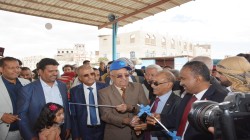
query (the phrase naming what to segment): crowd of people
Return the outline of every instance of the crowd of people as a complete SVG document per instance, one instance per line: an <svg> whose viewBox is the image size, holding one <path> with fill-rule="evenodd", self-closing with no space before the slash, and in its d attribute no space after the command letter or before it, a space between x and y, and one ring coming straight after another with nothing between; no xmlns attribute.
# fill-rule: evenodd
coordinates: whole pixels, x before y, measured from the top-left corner
<svg viewBox="0 0 250 140"><path fill-rule="evenodd" d="M240 54L236 56L223 59L215 67L211 58L204 56L197 56L185 64L180 71L167 67L163 67L156 64L149 65L140 69L136 69L134 63L130 59L123 57L107 63L100 62L99 68L92 68L90 60L85 60L81 66L77 67L68 64L63 66L63 74L59 74L58 66L59 64L55 59L49 58L43 58L36 64L36 69L32 71L27 67L22 67L22 62L14 57L0 57L0 140L65 140L69 139L78 140L166 140L172 140L166 133L158 121L160 121L169 131L177 131L176 135L181 137L182 140L214 140L214 131L213 127L208 128L209 133L202 133L190 124L188 120L188 114L193 103L198 100L209 100L217 102L223 102L226 96L239 92L246 94L250 93L250 66L248 54ZM150 105L151 116L147 116L141 117L137 115L140 110L140 105Z"/></svg>

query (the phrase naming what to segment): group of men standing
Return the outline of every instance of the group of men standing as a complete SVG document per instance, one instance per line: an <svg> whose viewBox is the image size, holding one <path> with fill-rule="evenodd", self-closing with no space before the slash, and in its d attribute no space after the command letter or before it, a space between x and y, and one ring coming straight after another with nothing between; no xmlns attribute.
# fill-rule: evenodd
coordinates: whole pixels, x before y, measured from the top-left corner
<svg viewBox="0 0 250 140"><path fill-rule="evenodd" d="M162 70L156 65L150 65L145 71L145 76L146 80L143 84L129 81L131 67L124 62L119 60L114 61L109 68L109 74L112 84L110 85L95 81L95 73L92 67L88 64L84 64L77 69L78 80L82 83L70 89L70 102L67 98L67 88L65 84L57 80L58 72L58 63L55 59L46 58L42 59L38 64L37 68L40 78L32 83L23 79L18 78L19 68L18 62L15 58L9 57L5 57L0 60L0 64L2 75L0 78L0 106L2 106L0 110L0 140L11 139L22 139L33 140L38 139L37 134L32 128L43 106L49 102L54 102L63 106L65 110L65 120L62 126L61 139L67 139L71 132L73 140L110 140L114 139L123 140L152 140L171 139L162 129L155 119L156 118L166 126L170 130L176 130L178 136L185 140L199 140L201 139L210 140L214 139L212 134L203 134L190 125L187 119L187 115L191 108L192 103L197 100L210 100L218 102L222 102L229 91L223 87L211 82L211 72L205 61L201 62L204 59L200 59L188 62L183 66L180 72L179 82L185 91L181 98L172 91L177 79L169 70ZM140 104L145 105L150 104L152 116L147 116L146 120L142 120L137 116ZM145 93L144 85L155 96L150 95L150 100Z"/></svg>

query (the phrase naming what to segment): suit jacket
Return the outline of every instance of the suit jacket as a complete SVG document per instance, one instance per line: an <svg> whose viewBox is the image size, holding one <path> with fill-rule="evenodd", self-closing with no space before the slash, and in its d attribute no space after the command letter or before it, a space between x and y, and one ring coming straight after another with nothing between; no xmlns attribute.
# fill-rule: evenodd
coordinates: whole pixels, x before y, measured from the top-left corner
<svg viewBox="0 0 250 140"><path fill-rule="evenodd" d="M25 140L29 140L33 137L38 135L37 134L34 130L34 125L36 121L39 116L42 109L46 103L46 102L43 89L40 80L37 80L23 87L18 94L17 111L20 117L21 121L19 121L19 126L21 135ZM57 81L59 90L60 91L63 102L63 104L65 116L64 125L63 123L61 134L65 134L65 130L70 128L70 122L68 104L67 93L67 89L65 84L59 81ZM63 140L64 136L62 136Z"/></svg>
<svg viewBox="0 0 250 140"><path fill-rule="evenodd" d="M174 93L172 92L164 106L164 107L161 113L160 114L161 118L161 122L165 125L164 126L170 130L174 130L175 128L175 118L178 106L181 100L181 98ZM168 140L172 139L167 135L165 131L160 131L164 129L158 124L154 125L156 126L151 126L151 125L147 128L149 129L152 136L157 137L158 137L158 140L163 140L170 139ZM154 98L151 102L151 104L153 103L155 99Z"/></svg>
<svg viewBox="0 0 250 140"><path fill-rule="evenodd" d="M211 134L203 134L202 132L198 131L193 127L189 124L184 135L184 140L213 140L213 135ZM217 102L222 102L224 99L226 95L224 92L222 92L219 90L213 85L211 85L202 97L201 100L209 100ZM184 112L185 107L190 99L191 99L192 95L192 94L187 93L183 98L178 108L176 119L177 119L176 124L176 128L178 128L183 114Z"/></svg>
<svg viewBox="0 0 250 140"><path fill-rule="evenodd" d="M5 113L13 113L13 109L12 102L7 89L2 79L2 76L0 76L0 117L1 119L3 115ZM5 123L1 121L1 120L0 118L0 140L5 140L7 135L9 131L9 128L10 124ZM27 80L22 78L18 78L21 83L23 86L29 83L31 83Z"/></svg>
<svg viewBox="0 0 250 140"><path fill-rule="evenodd" d="M124 103L135 106L137 111L133 112L129 112L121 113L117 112L115 108L102 107L100 108L101 118L106 123L104 135L104 140L129 140L138 138L136 137L134 132L129 126L122 124L122 120L127 117L131 118L138 113L139 109L140 108L136 105L139 104L143 104L147 106L148 102L141 84L139 83L133 83L129 82L129 84L125 91L126 97L124 102L122 98L122 97L118 90L114 85L110 85L110 86L100 90L99 93L99 104L106 105L111 105L115 106Z"/></svg>
<svg viewBox="0 0 250 140"><path fill-rule="evenodd" d="M71 116L71 120L72 132L73 139L77 138L81 138L84 140L94 140L94 136L94 135L98 135L96 131L93 133L90 128L87 127L87 117L88 113L87 110L87 106L77 105L70 105ZM70 103L77 103L86 104L86 101L84 93L83 84L81 84L75 87L70 90L71 97L70 101L72 102ZM98 140L102 140L103 139L104 129L104 122L101 121L101 125L99 130L98 128L99 137L100 136ZM98 90L99 90L108 86L107 84L96 82L97 96L98 99ZM92 138L89 137L93 136Z"/></svg>
<svg viewBox="0 0 250 140"><path fill-rule="evenodd" d="M214 85L214 86L219 92L227 94L229 93L229 91L226 87L222 86L216 78L212 76L210 76L210 84Z"/></svg>

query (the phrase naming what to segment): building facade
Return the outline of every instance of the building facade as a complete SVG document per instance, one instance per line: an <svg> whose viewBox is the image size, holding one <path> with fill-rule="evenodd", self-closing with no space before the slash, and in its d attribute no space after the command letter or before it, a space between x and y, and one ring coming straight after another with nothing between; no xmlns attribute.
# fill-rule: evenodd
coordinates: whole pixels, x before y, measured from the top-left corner
<svg viewBox="0 0 250 140"><path fill-rule="evenodd" d="M179 37L173 37L166 35L166 36L156 33L149 33L141 31L136 31L132 32L119 34L117 36L117 55L116 53L117 58L124 57L126 57L132 59L137 59L149 57L160 57L177 56L186 55L195 57L196 56L200 55L207 56L211 57L211 45L207 44L202 44L202 45L191 42L184 40ZM112 36L110 35L102 35L100 36L99 37L99 57L105 57L109 59L110 60L112 60Z"/></svg>
<svg viewBox="0 0 250 140"><path fill-rule="evenodd" d="M28 56L30 57L25 57L21 59L21 60L23 64L22 66L27 67L31 69L31 71L35 69L36 69L36 64L42 59L46 57L44 56Z"/></svg>
<svg viewBox="0 0 250 140"><path fill-rule="evenodd" d="M94 51L87 51L84 44L74 44L76 45L72 48L62 49L57 49L57 54L55 55L55 59L60 62L66 64L75 64L79 66L82 65L84 60L90 60L91 63L96 63L98 59L98 52Z"/></svg>

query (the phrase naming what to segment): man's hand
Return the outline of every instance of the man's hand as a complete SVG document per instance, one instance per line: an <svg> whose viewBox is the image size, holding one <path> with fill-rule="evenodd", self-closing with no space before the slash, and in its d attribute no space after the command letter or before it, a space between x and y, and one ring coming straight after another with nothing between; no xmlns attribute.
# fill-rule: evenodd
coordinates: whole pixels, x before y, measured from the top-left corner
<svg viewBox="0 0 250 140"><path fill-rule="evenodd" d="M140 118L138 116L134 116L131 121L130 124L130 126L135 127L135 126L140 124Z"/></svg>
<svg viewBox="0 0 250 140"><path fill-rule="evenodd" d="M4 113L1 119L4 123L6 123L10 124L18 120L20 120L20 118L18 118L18 115L8 114L10 113Z"/></svg>
<svg viewBox="0 0 250 140"><path fill-rule="evenodd" d="M130 125L131 119L129 118L125 118L122 120L122 124L126 125Z"/></svg>
<svg viewBox="0 0 250 140"><path fill-rule="evenodd" d="M142 132L142 131L147 129L147 123L143 123L141 124L135 125L134 128L136 135L140 135Z"/></svg>
<svg viewBox="0 0 250 140"><path fill-rule="evenodd" d="M213 134L214 134L214 127L209 127L208 130L210 132Z"/></svg>
<svg viewBox="0 0 250 140"><path fill-rule="evenodd" d="M152 115L151 116L147 116L146 120L147 124L154 125L158 122L152 117L154 117L158 120L160 121L160 114L152 113Z"/></svg>
<svg viewBox="0 0 250 140"><path fill-rule="evenodd" d="M138 130L142 131L140 130L146 130L147 128L147 123L141 123L143 124L139 124L134 126L134 130L138 131Z"/></svg>
<svg viewBox="0 0 250 140"><path fill-rule="evenodd" d="M132 106L130 105L125 104L121 104L121 105L116 106L116 110L119 112L123 113L127 111L132 110Z"/></svg>

